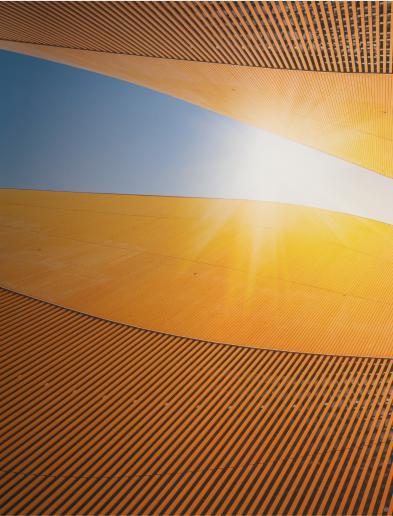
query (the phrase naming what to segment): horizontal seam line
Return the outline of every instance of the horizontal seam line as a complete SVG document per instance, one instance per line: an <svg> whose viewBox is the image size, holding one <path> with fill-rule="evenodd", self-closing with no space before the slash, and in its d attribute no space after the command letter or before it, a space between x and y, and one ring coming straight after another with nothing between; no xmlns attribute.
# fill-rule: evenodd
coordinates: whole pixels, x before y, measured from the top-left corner
<svg viewBox="0 0 393 516"><path fill-rule="evenodd" d="M124 247L120 247L81 240L55 235L49 233L6 225L0 223L0 227L5 227L11 229L29 232L55 238L92 245L126 251L130 253L141 254L145 254L178 260L185 262L206 265L220 269L229 270L246 274L250 272L246 270L236 269L220 265L169 255L151 252L138 249L131 249ZM376 299L368 298L313 285L297 282L292 280L284 279L254 272L254 276L261 277L281 282L307 287L313 289L363 300L370 302L392 307L393 303L382 301Z"/></svg>
<svg viewBox="0 0 393 516"><path fill-rule="evenodd" d="M208 64L226 66L238 67L242 68L265 69L287 71L293 71L313 73L334 74L343 75L347 74L358 75L393 75L388 72L357 72L344 70L344 71L315 70L315 69L290 68L284 67L274 67L249 65L245 65L237 63L223 63L211 61L207 61L180 59L172 57L151 56L140 54L134 54L123 52L116 52L105 50L100 50L65 46L41 43L26 41L7 39L2 38L0 41L40 46L44 47L74 50L90 52L95 52L103 54L116 55L120 55L153 59L157 59L171 61L176 61L192 63Z"/></svg>
<svg viewBox="0 0 393 516"><path fill-rule="evenodd" d="M210 219L199 219L191 217L176 217L132 214L112 212L106 212L90 210L86 210L73 208L65 208L54 206L45 206L33 204L30 204L7 202L6 201L1 203L3 204L11 206L19 206L35 208L60 210L95 214L106 215L111 215L129 217L135 217L153 219L175 220L203 222ZM247 226L255 228L260 228L295 235L299 235L309 239L314 240L343 248L344 249L350 250L365 256L369 256L386 263L393 264L393 262L369 253L364 252L354 248L346 246L340 243L334 242L295 231L285 230L273 227L241 222L232 222L224 222L221 224L232 224L242 226ZM372 219L365 219L389 226L390 224ZM10 227L17 229L26 229L13 226L9 226L0 224L1 226ZM358 219L363 217L356 215L346 214L352 216ZM392 233L391 229L388 234ZM326 211L321 208L316 208L319 209ZM329 212L333 210L325 210ZM49 235L51 233L43 233ZM255 201L258 202L265 202L263 201Z"/></svg>

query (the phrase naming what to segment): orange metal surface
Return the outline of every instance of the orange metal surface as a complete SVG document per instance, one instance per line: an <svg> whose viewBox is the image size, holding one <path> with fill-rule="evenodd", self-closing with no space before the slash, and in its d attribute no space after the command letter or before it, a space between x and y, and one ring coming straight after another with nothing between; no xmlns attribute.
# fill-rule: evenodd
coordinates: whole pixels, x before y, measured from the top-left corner
<svg viewBox="0 0 393 516"><path fill-rule="evenodd" d="M0 48L60 62L112 76L163 92L341 158L393 178L393 98L392 57L390 32L391 2L226 2L0 2Z"/></svg>
<svg viewBox="0 0 393 516"><path fill-rule="evenodd" d="M298 142L351 162L387 176L393 177L393 97L393 76L384 74L376 74L311 72L213 64L166 59L157 59L59 48L0 41L0 48L6 49L60 62L112 76L162 92Z"/></svg>
<svg viewBox="0 0 393 516"><path fill-rule="evenodd" d="M57 304L108 319L155 330L200 339L274 349L332 354L393 357L393 234L391 225L326 210L268 202L7 190L0 190L0 285Z"/></svg>
<svg viewBox="0 0 393 516"><path fill-rule="evenodd" d="M0 289L0 302L3 415L2 422L0 511L12 515L43 514L147 515L152 514L217 515L236 514L324 514L329 515L392 514L391 500L393 491L392 444L393 361L389 359L302 354L220 344L157 333L96 318Z"/></svg>

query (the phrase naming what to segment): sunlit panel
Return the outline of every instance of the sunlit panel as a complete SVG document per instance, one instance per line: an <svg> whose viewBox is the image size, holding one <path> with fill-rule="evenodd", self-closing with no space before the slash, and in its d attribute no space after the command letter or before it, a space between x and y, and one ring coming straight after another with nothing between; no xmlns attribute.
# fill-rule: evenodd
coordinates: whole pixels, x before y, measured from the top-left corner
<svg viewBox="0 0 393 516"><path fill-rule="evenodd" d="M172 96L193 117L201 107L210 110L198 128L215 152L201 152L196 140L184 153L179 137L174 159L162 151L162 166L149 167L155 190L136 178L146 171L137 167L127 192L116 182L115 163L129 163L120 152L106 153L104 143L93 153L78 145L85 131L77 124L67 133L59 117L52 126L64 136L56 142L76 158L76 165L48 166L57 150L48 131L47 147L30 126L23 132L30 104L19 103L19 115L1 130L6 142L15 139L1 164L13 175L12 163L25 164L22 174L43 181L40 189L10 181L0 191L0 344L4 406L2 436L0 508L3 514L147 515L391 515L393 511L393 241L392 180L393 176L391 2L275 2L0 2L0 48L110 76L130 83ZM105 176L111 185L85 194L45 185L45 173L82 175L101 161L96 177ZM151 122L149 155L171 146L153 144L157 125ZM20 148L31 138L34 167ZM82 109L70 103L76 122ZM108 121L122 120L107 109ZM177 195L169 191L180 176ZM138 153L138 138L128 146ZM47 162L42 176L36 164ZM228 153L216 153L222 143Z"/></svg>
<svg viewBox="0 0 393 516"><path fill-rule="evenodd" d="M2 283L4 287L100 317L159 331L201 339L266 348L324 353L392 356L392 323L393 240L392 225L326 210L277 203L227 200L86 194L2 190Z"/></svg>

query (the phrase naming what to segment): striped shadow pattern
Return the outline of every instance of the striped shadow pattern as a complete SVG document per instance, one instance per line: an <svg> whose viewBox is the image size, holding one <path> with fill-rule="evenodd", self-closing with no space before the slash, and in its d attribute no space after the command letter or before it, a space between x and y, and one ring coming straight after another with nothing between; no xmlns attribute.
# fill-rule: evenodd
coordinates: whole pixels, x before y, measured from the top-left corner
<svg viewBox="0 0 393 516"><path fill-rule="evenodd" d="M86 315L0 288L0 300L3 412L1 435L1 514L77 514L122 515L185 514L189 515L222 514L393 514L392 422L393 359L292 353L207 342L140 329Z"/></svg>
<svg viewBox="0 0 393 516"><path fill-rule="evenodd" d="M0 2L0 39L68 48L169 59L283 69L363 73L392 73L391 24L392 1L243 1L115 2L17 2Z"/></svg>

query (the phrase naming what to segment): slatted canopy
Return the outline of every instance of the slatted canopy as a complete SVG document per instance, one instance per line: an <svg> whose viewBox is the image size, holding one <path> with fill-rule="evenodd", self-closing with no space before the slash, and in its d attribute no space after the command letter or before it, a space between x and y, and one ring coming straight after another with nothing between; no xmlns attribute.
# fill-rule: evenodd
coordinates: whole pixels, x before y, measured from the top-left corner
<svg viewBox="0 0 393 516"><path fill-rule="evenodd" d="M2 429L1 481L2 485L1 510L3 514L207 514L393 514L392 422L393 360L389 359L289 353L220 344L144 330L96 318L0 289L2 389L5 394Z"/></svg>
<svg viewBox="0 0 393 516"><path fill-rule="evenodd" d="M260 1L150 2L35 2L23 2L1 2L0 7L0 37L6 40L77 49L160 58L249 66L301 70L378 73L392 73L392 58L390 34L391 1L326 1L314 2L284 1L274 2Z"/></svg>

